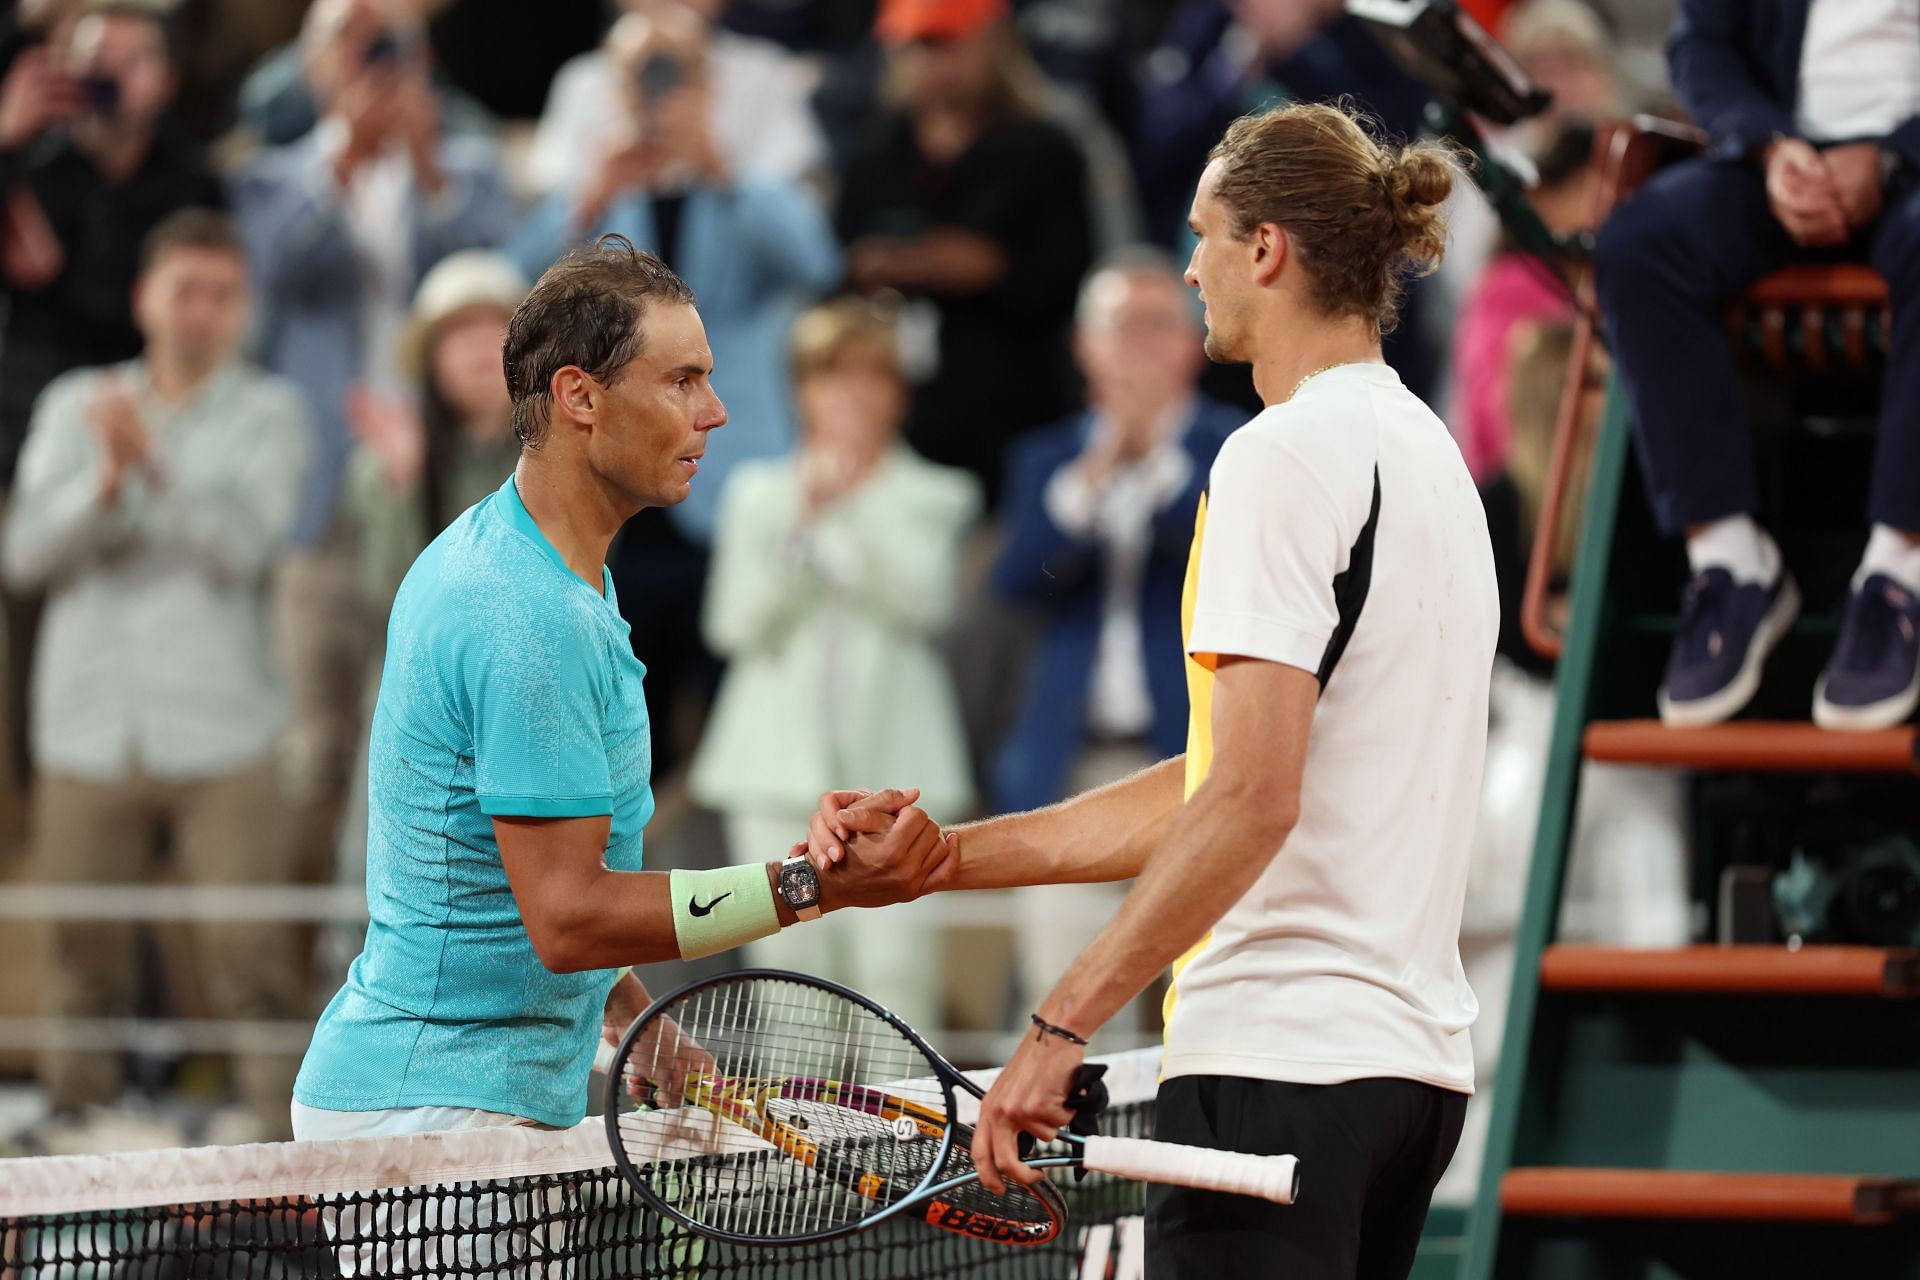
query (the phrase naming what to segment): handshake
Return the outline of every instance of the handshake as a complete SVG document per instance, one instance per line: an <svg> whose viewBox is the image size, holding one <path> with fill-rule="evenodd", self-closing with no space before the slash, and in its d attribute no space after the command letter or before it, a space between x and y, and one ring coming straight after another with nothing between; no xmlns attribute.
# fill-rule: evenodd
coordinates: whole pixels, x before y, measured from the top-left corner
<svg viewBox="0 0 1920 1280"><path fill-rule="evenodd" d="M788 856L807 856L819 876L822 908L829 911L844 907L879 907L909 901L952 886L958 863L957 842L916 805L918 788L832 791L824 794L809 823L807 839L794 845Z"/></svg>

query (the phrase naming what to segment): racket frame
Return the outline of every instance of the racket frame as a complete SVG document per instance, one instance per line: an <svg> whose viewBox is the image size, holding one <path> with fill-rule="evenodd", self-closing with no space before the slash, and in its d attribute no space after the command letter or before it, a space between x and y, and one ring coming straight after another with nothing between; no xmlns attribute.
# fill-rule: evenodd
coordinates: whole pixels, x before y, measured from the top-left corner
<svg viewBox="0 0 1920 1280"><path fill-rule="evenodd" d="M976 1173L940 1181L936 1177L956 1147L970 1148L973 1129L956 1118L956 1086L981 1099L986 1093L897 1015L863 994L833 981L787 970L749 967L697 979L656 998L624 1033L607 1074L604 1120L616 1165L630 1186L657 1212L712 1240L761 1247L791 1247L844 1238L914 1209L928 1225L960 1235L1026 1246L1045 1244L1058 1237L1068 1218L1060 1190L1046 1181L1025 1189L1047 1208L1052 1222L1044 1234L1030 1230L1032 1225L945 1203L938 1196L977 1181ZM803 1235L764 1236L734 1231L697 1221L661 1198L628 1154L620 1126L624 1099L623 1067L635 1042L660 1016L670 1016L672 1006L702 990L749 980L765 980L813 987L849 1001L881 1018L925 1058L941 1090L945 1112L937 1150L925 1176L898 1200L856 1220ZM799 1131L766 1117L762 1108L742 1101L741 1092L777 1088L778 1080L748 1081L745 1089L715 1089L704 1080L696 1083L683 1104L701 1108L740 1126L794 1160L833 1178L833 1172L812 1160L818 1146ZM819 1081L824 1085L855 1089L898 1103L924 1136L929 1136L927 1106L871 1086ZM1082 1163L1077 1154L1028 1160L1030 1168L1073 1167ZM872 1200L882 1188L863 1188L846 1179L834 1178L847 1191ZM735 1112L743 1107L756 1117L751 1123Z"/></svg>

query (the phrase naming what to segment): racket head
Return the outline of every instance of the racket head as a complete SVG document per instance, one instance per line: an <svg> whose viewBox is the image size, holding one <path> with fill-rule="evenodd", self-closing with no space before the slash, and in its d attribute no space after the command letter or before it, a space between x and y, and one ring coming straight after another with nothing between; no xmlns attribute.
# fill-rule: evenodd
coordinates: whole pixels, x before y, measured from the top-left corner
<svg viewBox="0 0 1920 1280"><path fill-rule="evenodd" d="M1065 1221L1065 1203L1051 1184L994 1198L976 1184L945 1188L936 1202L915 1198L922 1189L970 1175L970 1130L953 1121L955 1082L968 1083L899 1018L859 993L819 978L777 970L741 970L693 982L655 1001L623 1036L608 1073L605 1121L617 1167L642 1198L660 1214L710 1238L752 1245L798 1244L837 1238L903 1213L918 1214L934 1226L979 1238L1031 1244L1054 1238Z"/></svg>

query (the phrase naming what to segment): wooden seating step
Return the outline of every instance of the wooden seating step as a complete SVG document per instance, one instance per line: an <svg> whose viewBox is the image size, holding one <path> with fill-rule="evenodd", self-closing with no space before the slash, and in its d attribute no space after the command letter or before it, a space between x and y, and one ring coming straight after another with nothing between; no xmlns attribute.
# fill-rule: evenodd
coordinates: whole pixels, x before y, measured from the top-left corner
<svg viewBox="0 0 1920 1280"><path fill-rule="evenodd" d="M1827 731L1807 722L1737 721L1704 728L1671 728L1654 719L1592 722L1585 731L1584 748L1588 758L1599 761L1729 771L1902 773L1920 771L1920 755L1916 754L1916 727L1909 725L1881 731L1853 733Z"/></svg>
<svg viewBox="0 0 1920 1280"><path fill-rule="evenodd" d="M1920 1212L1920 1181L1850 1175L1689 1171L1560 1167L1510 1169L1501 1182L1501 1204L1505 1213L1516 1216L1731 1222L1750 1221L1877 1225Z"/></svg>
<svg viewBox="0 0 1920 1280"><path fill-rule="evenodd" d="M1676 994L1874 996L1908 999L1920 994L1920 951L1853 946L1696 945L1670 949L1642 949L1564 944L1549 946L1542 956L1541 982L1544 989L1565 992Z"/></svg>

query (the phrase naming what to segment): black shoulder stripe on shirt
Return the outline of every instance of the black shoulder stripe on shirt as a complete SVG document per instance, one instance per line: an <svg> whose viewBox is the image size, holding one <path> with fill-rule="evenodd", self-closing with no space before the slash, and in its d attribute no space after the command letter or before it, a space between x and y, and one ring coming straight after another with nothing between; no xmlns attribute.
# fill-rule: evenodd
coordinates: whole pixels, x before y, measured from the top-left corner
<svg viewBox="0 0 1920 1280"><path fill-rule="evenodd" d="M1328 642L1317 676L1320 689L1324 689L1351 638L1370 589L1376 533L1381 503L1381 487L1377 465L1374 470L1371 508L1367 519L1350 551L1348 568L1334 578L1333 588L1338 614L1338 623Z"/></svg>

